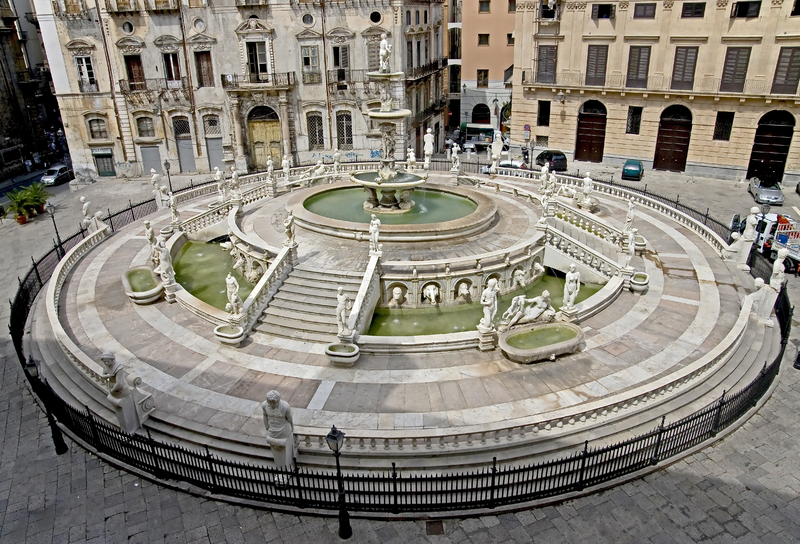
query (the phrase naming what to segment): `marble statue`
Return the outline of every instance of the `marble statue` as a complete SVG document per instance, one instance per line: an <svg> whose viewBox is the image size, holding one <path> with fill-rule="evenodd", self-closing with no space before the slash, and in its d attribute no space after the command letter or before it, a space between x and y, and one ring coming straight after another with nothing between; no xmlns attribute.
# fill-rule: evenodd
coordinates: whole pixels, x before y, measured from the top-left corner
<svg viewBox="0 0 800 544"><path fill-rule="evenodd" d="M460 163L460 159L458 154L460 150L459 145L454 142L452 146L451 154L451 158L452 162L451 171L459 171L461 166Z"/></svg>
<svg viewBox="0 0 800 544"><path fill-rule="evenodd" d="M439 293L439 290L437 285L433 283L429 283L423 290L423 295L428 304L437 305Z"/></svg>
<svg viewBox="0 0 800 544"><path fill-rule="evenodd" d="M169 197L168 192L166 186L156 186L153 191L155 198L157 208L161 209L169 205Z"/></svg>
<svg viewBox="0 0 800 544"><path fill-rule="evenodd" d="M283 223L286 237L286 241L284 243L285 246L290 247L295 244L295 239L294 218L293 213L290 209L286 218Z"/></svg>
<svg viewBox="0 0 800 544"><path fill-rule="evenodd" d="M732 242L727 248L723 248L722 253L723 259L726 261L731 261L736 259L743 245L743 240L741 234L737 232L731 233Z"/></svg>
<svg viewBox="0 0 800 544"><path fill-rule="evenodd" d="M540 181L542 181L548 176L549 168L547 163L546 163L541 167L540 176Z"/></svg>
<svg viewBox="0 0 800 544"><path fill-rule="evenodd" d="M525 272L521 269L516 269L513 274L513 280L515 285L519 287L525 287Z"/></svg>
<svg viewBox="0 0 800 544"><path fill-rule="evenodd" d="M124 367L117 361L113 353L106 351L100 357L104 367L103 377L106 381L110 396L118 399L130 396L130 388L127 382L125 375Z"/></svg>
<svg viewBox="0 0 800 544"><path fill-rule="evenodd" d="M750 210L750 213L747 217L745 221L745 228L742 234L743 241L751 241L755 239L755 235L756 227L759 221L758 216L760 212L759 208L757 206L753 206Z"/></svg>
<svg viewBox="0 0 800 544"><path fill-rule="evenodd" d="M379 52L379 73L390 73L389 58L392 51L392 46L389 42L385 33L382 33L381 38Z"/></svg>
<svg viewBox="0 0 800 544"><path fill-rule="evenodd" d="M289 182L290 175L291 163L289 159L288 154L284 154L281 165L285 181Z"/></svg>
<svg viewBox="0 0 800 544"><path fill-rule="evenodd" d="M274 176L274 162L271 156L272 155L270 155L267 160L267 173L268 181L272 181Z"/></svg>
<svg viewBox="0 0 800 544"><path fill-rule="evenodd" d="M395 152L395 141L393 128L384 126L382 125L381 135L382 155L382 159L390 160L394 158Z"/></svg>
<svg viewBox="0 0 800 544"><path fill-rule="evenodd" d="M293 421L291 408L287 402L281 399L281 395L276 390L272 390L267 393L265 401L261 405L263 420L267 434L266 440L272 451L276 467L287 471L292 469L295 455L295 443Z"/></svg>
<svg viewBox="0 0 800 544"><path fill-rule="evenodd" d="M626 215L625 223L624 225L623 232L627 232L631 230L635 215L634 206L634 202L632 198L628 199L628 209Z"/></svg>
<svg viewBox="0 0 800 544"><path fill-rule="evenodd" d="M536 322L550 322L554 320L556 316L556 310L551 306L550 292L546 290L539 296L528 299L523 295L517 296L512 299L512 303L508 310L503 314L503 321L508 320L508 328L515 326Z"/></svg>
<svg viewBox="0 0 800 544"><path fill-rule="evenodd" d="M535 262L532 267L534 272L534 275L537 276L542 274L545 272L545 268L539 262Z"/></svg>
<svg viewBox="0 0 800 544"><path fill-rule="evenodd" d="M226 181L223 175L219 170L218 167L215 167L215 175L214 177L219 195L222 202L225 202L228 198L228 189Z"/></svg>
<svg viewBox="0 0 800 544"><path fill-rule="evenodd" d="M369 229L370 241L369 243L370 247L370 251L379 251L378 241L381 222L375 214L371 214L371 220L369 225Z"/></svg>
<svg viewBox="0 0 800 544"><path fill-rule="evenodd" d="M243 302L239 294L239 284L235 277L234 278L229 272L226 277L226 291L228 302L225 307L226 311L230 312L234 315L238 315L242 313L243 306Z"/></svg>
<svg viewBox="0 0 800 544"><path fill-rule="evenodd" d="M153 167L150 169L151 177L151 183L155 190L156 189L158 188L158 182L160 178L160 176Z"/></svg>
<svg viewBox="0 0 800 544"><path fill-rule="evenodd" d="M625 256L624 267L627 268L631 267L630 263L635 255L636 254L635 239L638 229L633 228L626 233L628 246Z"/></svg>
<svg viewBox="0 0 800 544"><path fill-rule="evenodd" d="M169 205L171 213L171 225L180 225L181 221L180 214L177 207L177 203L175 195L171 191L169 194Z"/></svg>
<svg viewBox="0 0 800 544"><path fill-rule="evenodd" d="M587 173L583 179L583 200L588 202L589 196L593 193L594 187L593 188L594 183L591 177L589 172L585 172Z"/></svg>
<svg viewBox="0 0 800 544"><path fill-rule="evenodd" d="M91 202L87 200L85 196L80 196L79 200L82 204L83 221L88 223L88 221L90 218L89 209Z"/></svg>
<svg viewBox="0 0 800 544"><path fill-rule="evenodd" d="M232 188L238 192L240 188L240 184L239 175L238 171L235 165L232 165L231 168L232 173L231 178L231 184Z"/></svg>
<svg viewBox="0 0 800 544"><path fill-rule="evenodd" d="M773 262L772 274L770 278L769 285L774 289L779 291L783 285L785 278L784 261L788 255L789 252L787 248L780 248L777 252L777 257L774 263Z"/></svg>
<svg viewBox="0 0 800 544"><path fill-rule="evenodd" d="M103 222L102 219L103 212L99 210L90 218L89 224L89 228L91 232L97 232L97 231L110 229L110 227Z"/></svg>
<svg viewBox="0 0 800 544"><path fill-rule="evenodd" d="M483 307L483 316L477 328L481 332L490 332L495 330L493 322L497 312L497 294L500 289L498 285L497 279L491 277L488 281L487 286L483 291L481 295L480 302Z"/></svg>
<svg viewBox="0 0 800 544"><path fill-rule="evenodd" d="M333 169L334 173L338 174L340 172L341 164L341 155L338 149L338 148L334 150L333 159Z"/></svg>
<svg viewBox="0 0 800 544"><path fill-rule="evenodd" d="M380 85L379 94L380 101L381 105L379 111L386 112L392 111L393 107L393 99L388 81Z"/></svg>
<svg viewBox="0 0 800 544"><path fill-rule="evenodd" d="M424 153L424 168L429 169L432 156L434 152L434 141L435 139L431 128L428 128L424 136L423 135L424 147L423 149Z"/></svg>
<svg viewBox="0 0 800 544"><path fill-rule="evenodd" d="M470 286L468 282L463 281L458 284L457 291L456 301L460 303L467 303L471 302Z"/></svg>
<svg viewBox="0 0 800 544"><path fill-rule="evenodd" d="M159 262L158 269L154 271L160 274L162 281L165 286L174 282L174 267L173 269L171 254L164 240L158 240L157 245L159 253Z"/></svg>
<svg viewBox="0 0 800 544"><path fill-rule="evenodd" d="M388 308L400 308L406 300L406 296L405 296L401 287L397 286L392 289L392 297L388 304Z"/></svg>
<svg viewBox="0 0 800 544"><path fill-rule="evenodd" d="M578 272L575 264L570 264L569 270L566 275L565 280L563 303L562 307L568 309L573 308L580 289L580 273Z"/></svg>
<svg viewBox="0 0 800 544"><path fill-rule="evenodd" d="M497 174L498 172L498 165L499 159L498 155L492 153L491 157L492 163L489 170L490 174Z"/></svg>
<svg viewBox="0 0 800 544"><path fill-rule="evenodd" d="M347 313L350 309L350 300L348 295L344 291L342 287L338 287L337 292L337 300L336 315L338 331L338 335L345 335L349 334L349 330L347 327Z"/></svg>
<svg viewBox="0 0 800 544"><path fill-rule="evenodd" d="M412 172L414 171L416 164L416 159L414 150L410 146L407 150L406 163L406 167L407 171Z"/></svg>

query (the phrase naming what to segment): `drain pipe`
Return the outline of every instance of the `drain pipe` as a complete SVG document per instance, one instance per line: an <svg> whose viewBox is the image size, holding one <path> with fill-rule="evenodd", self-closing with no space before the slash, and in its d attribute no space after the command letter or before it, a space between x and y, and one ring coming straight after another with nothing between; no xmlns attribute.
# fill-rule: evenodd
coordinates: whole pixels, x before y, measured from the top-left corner
<svg viewBox="0 0 800 544"><path fill-rule="evenodd" d="M326 99L326 104L328 115L328 121L329 129L328 133L330 138L331 149L335 148L334 143L334 135L332 127L332 111L330 89L327 72L328 60L328 55L325 24L325 0L320 1L321 11L321 23L322 33L323 53L322 57L323 61L323 80L325 85Z"/></svg>

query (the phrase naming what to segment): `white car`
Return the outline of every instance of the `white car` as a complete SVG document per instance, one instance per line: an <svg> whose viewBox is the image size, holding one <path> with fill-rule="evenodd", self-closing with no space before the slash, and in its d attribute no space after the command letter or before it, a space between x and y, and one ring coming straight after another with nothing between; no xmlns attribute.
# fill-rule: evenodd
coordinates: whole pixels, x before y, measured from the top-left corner
<svg viewBox="0 0 800 544"><path fill-rule="evenodd" d="M498 162L498 168L503 169L512 169L523 170L527 169L525 162L518 160L502 160ZM482 167L481 170L481 174L489 174L491 166L487 165Z"/></svg>

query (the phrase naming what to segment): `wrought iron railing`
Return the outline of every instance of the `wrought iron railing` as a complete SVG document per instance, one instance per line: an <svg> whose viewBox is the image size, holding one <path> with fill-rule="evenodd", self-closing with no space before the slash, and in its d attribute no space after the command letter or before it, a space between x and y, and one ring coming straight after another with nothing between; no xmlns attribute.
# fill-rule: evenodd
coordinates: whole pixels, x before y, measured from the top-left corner
<svg viewBox="0 0 800 544"><path fill-rule="evenodd" d="M185 76L178 79L150 78L139 80L131 80L123 79L119 80L119 85L120 91L124 93L131 92L158 91L170 89L173 90L184 90L188 89L188 80Z"/></svg>
<svg viewBox="0 0 800 544"><path fill-rule="evenodd" d="M447 66L447 58L437 58L427 63L417 67L406 69L406 79L418 79L424 77L442 69Z"/></svg>
<svg viewBox="0 0 800 544"><path fill-rule="evenodd" d="M260 73L238 74L222 74L221 79L223 88L228 89L233 89L238 88L243 85L249 86L254 84L275 87L290 87L295 85L296 81L294 72L280 73Z"/></svg>

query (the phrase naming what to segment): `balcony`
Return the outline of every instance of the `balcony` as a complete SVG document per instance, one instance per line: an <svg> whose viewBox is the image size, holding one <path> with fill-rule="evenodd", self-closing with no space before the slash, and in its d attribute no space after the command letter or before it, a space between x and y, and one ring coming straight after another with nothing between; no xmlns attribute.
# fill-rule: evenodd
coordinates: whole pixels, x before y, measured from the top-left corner
<svg viewBox="0 0 800 544"><path fill-rule="evenodd" d="M302 74L302 80L303 84L320 84L322 81L322 75L320 71L305 71L305 70L301 72Z"/></svg>
<svg viewBox="0 0 800 544"><path fill-rule="evenodd" d="M57 17L63 20L93 20L93 11L88 8L83 0L52 0L53 13Z"/></svg>
<svg viewBox="0 0 800 544"><path fill-rule="evenodd" d="M9 23L17 18L13 10L10 6L8 0L0 0L0 19L1 19L8 24Z"/></svg>
<svg viewBox="0 0 800 544"><path fill-rule="evenodd" d="M144 10L152 12L164 12L179 11L179 0L144 0Z"/></svg>
<svg viewBox="0 0 800 544"><path fill-rule="evenodd" d="M378 70L369 70L365 69L357 70L344 70L336 69L327 71L328 90L331 96L337 98L353 98L357 95L369 98L378 95L378 89L377 83L370 80L366 75L367 72L373 72Z"/></svg>
<svg viewBox="0 0 800 544"><path fill-rule="evenodd" d="M34 83L38 84L41 80L40 74L35 70L32 69L30 70L17 71L17 80L19 84L23 84Z"/></svg>
<svg viewBox="0 0 800 544"><path fill-rule="evenodd" d="M411 126L413 127L421 125L426 120L442 111L447 104L447 97L443 96L440 99L431 101L431 103L423 110L415 114L411 120Z"/></svg>
<svg viewBox="0 0 800 544"><path fill-rule="evenodd" d="M111 14L126 14L138 12L141 10L137 0L106 0L106 10Z"/></svg>
<svg viewBox="0 0 800 544"><path fill-rule="evenodd" d="M235 0L235 5L238 7L261 6L267 6L270 2L267 0Z"/></svg>
<svg viewBox="0 0 800 544"><path fill-rule="evenodd" d="M90 82L86 80L78 80L79 90L83 93L95 93L100 92L99 87L96 81L94 82Z"/></svg>
<svg viewBox="0 0 800 544"><path fill-rule="evenodd" d="M188 89L188 84L186 76L176 80L168 80L164 78L158 78L138 80L119 80L119 85L121 93L144 92L159 92L165 90L184 90Z"/></svg>
<svg viewBox="0 0 800 544"><path fill-rule="evenodd" d="M289 88L295 86L296 80L294 72L276 73L271 74L267 73L235 74L221 74L222 87L227 90L234 90L238 89L245 90L253 90L261 88Z"/></svg>
<svg viewBox="0 0 800 544"><path fill-rule="evenodd" d="M418 67L406 69L406 80L414 80L419 79L439 71L447 66L447 59L443 58L438 58Z"/></svg>

